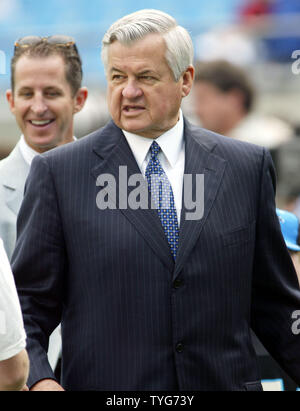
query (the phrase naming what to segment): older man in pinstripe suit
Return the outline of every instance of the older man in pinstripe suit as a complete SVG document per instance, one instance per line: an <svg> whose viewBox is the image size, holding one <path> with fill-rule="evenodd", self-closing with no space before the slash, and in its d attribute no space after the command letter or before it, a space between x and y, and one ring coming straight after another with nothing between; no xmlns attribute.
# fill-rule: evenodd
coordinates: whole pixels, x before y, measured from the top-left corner
<svg viewBox="0 0 300 411"><path fill-rule="evenodd" d="M71 145L53 150L34 160L18 222L18 238L13 260L13 267L24 315L31 366L28 386L36 390L261 390L260 377L250 335L250 325L273 355L296 381L300 384L300 336L295 332L294 315L300 308L300 295L295 272L283 240L274 205L274 172L270 156L265 149L230 139L193 126L181 115L181 99L189 94L194 76L192 45L189 35L173 18L159 11L143 10L117 21L104 36L102 56L108 78L108 103L113 120L105 127ZM46 358L48 336L60 320L62 324L63 357L61 386L55 379ZM189 205L185 200L183 182L186 175L192 176L193 186L186 188L197 198L197 176L204 176L204 204L202 218L191 219ZM148 189L156 207L146 207L141 198ZM162 198L169 198L169 208L162 207ZM126 170L126 185L120 173L120 169Z"/></svg>

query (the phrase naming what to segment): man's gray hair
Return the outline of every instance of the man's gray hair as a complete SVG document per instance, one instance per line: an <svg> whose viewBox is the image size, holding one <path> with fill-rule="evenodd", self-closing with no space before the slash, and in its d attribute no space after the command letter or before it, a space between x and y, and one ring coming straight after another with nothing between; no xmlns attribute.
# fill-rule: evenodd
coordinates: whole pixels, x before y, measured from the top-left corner
<svg viewBox="0 0 300 411"><path fill-rule="evenodd" d="M101 56L106 72L108 64L108 48L115 40L125 45L129 45L134 42L143 38L149 34L154 33L161 34L165 40L166 46L166 60L174 76L175 81L177 82L186 69L193 63L193 44L190 36L186 29L178 25L175 19L169 15L159 10L144 9L125 16L114 23L111 26L105 34L102 41L102 51Z"/></svg>

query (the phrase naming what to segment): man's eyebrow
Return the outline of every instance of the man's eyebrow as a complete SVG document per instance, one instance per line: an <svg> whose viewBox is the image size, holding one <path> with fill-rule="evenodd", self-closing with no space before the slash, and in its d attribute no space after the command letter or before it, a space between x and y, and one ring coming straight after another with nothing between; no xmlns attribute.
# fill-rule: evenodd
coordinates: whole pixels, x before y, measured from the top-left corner
<svg viewBox="0 0 300 411"><path fill-rule="evenodd" d="M22 86L22 87L17 90L19 91L30 90L33 88L29 86Z"/></svg>
<svg viewBox="0 0 300 411"><path fill-rule="evenodd" d="M34 88L31 86L23 86L19 89L17 90L20 91L24 91L31 90ZM44 90L57 89L58 89L60 88L56 85L50 85L46 87L44 87Z"/></svg>
<svg viewBox="0 0 300 411"><path fill-rule="evenodd" d="M121 70L115 67L112 67L110 70L110 72L116 72L123 73Z"/></svg>
<svg viewBox="0 0 300 411"><path fill-rule="evenodd" d="M46 87L45 86L44 90L51 90L56 89L54 90L59 90L59 87L55 85L51 85Z"/></svg>
<svg viewBox="0 0 300 411"><path fill-rule="evenodd" d="M147 69L149 70L145 70L138 73L139 76L143 75L152 74L152 75L155 74L154 71Z"/></svg>
<svg viewBox="0 0 300 411"><path fill-rule="evenodd" d="M154 75L156 73L153 70L147 69L140 72L137 72L136 76L137 75L139 76L144 75L150 74ZM115 67L112 67L110 70L111 74L113 72L124 73L123 71Z"/></svg>

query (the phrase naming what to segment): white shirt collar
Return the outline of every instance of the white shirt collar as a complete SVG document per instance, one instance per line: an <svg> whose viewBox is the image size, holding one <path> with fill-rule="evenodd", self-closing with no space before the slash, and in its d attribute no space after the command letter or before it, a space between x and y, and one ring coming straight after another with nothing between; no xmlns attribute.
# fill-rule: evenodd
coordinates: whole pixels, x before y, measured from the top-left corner
<svg viewBox="0 0 300 411"><path fill-rule="evenodd" d="M22 135L20 141L20 150L23 157L27 164L30 166L33 159L39 153L32 149L27 143L24 137L24 135Z"/></svg>
<svg viewBox="0 0 300 411"><path fill-rule="evenodd" d="M174 127L169 130L160 136L155 140L144 137L122 130L133 153L139 167L142 169L142 165L146 158L149 151L151 145L154 140L160 145L161 149L169 163L171 167L174 167L177 161L183 145L183 133L184 125L182 111L180 110L179 120Z"/></svg>
<svg viewBox="0 0 300 411"><path fill-rule="evenodd" d="M26 163L30 166L33 159L36 155L40 154L29 146L24 137L24 135L22 135L20 139L20 150L23 157ZM77 140L75 136L74 135L74 140Z"/></svg>

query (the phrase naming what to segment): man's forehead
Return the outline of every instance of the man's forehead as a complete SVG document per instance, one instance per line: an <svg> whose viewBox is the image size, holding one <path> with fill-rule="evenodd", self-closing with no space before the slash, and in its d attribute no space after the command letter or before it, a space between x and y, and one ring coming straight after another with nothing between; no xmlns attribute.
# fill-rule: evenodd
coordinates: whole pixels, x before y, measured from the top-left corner
<svg viewBox="0 0 300 411"><path fill-rule="evenodd" d="M14 72L14 76L15 86L21 86L25 83L29 83L36 84L41 80L47 79L47 82L51 81L54 85L59 82L67 81L66 78L66 74L65 65L63 59L60 55L55 55L44 57L33 57L25 55L20 57L16 64Z"/></svg>
<svg viewBox="0 0 300 411"><path fill-rule="evenodd" d="M149 53L153 53L154 48L156 52L160 51L164 53L166 48L165 41L162 35L155 33L151 33L140 39L138 39L129 43L125 43L118 40L114 40L108 47L108 56L115 55L124 55L129 56L139 54L144 54L145 56Z"/></svg>
<svg viewBox="0 0 300 411"><path fill-rule="evenodd" d="M135 41L129 45L116 41L109 46L108 53L108 68L109 72L116 70L134 70L135 72L156 70L160 65L168 65L165 56L166 46L165 48L165 43L161 35L151 34L140 40Z"/></svg>
<svg viewBox="0 0 300 411"><path fill-rule="evenodd" d="M52 66L59 66L64 67L65 63L61 55L57 54L55 54L47 56L32 56L25 54L18 59L15 66L15 70L18 71L16 70L34 69L37 65L41 65L50 68L52 68Z"/></svg>

